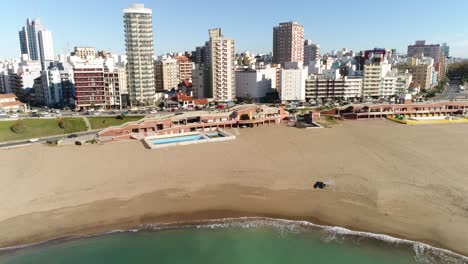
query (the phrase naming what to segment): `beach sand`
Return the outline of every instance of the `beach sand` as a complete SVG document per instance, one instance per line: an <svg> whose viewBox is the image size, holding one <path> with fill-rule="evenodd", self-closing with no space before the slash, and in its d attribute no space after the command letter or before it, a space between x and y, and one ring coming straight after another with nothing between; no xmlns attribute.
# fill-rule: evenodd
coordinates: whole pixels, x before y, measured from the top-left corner
<svg viewBox="0 0 468 264"><path fill-rule="evenodd" d="M309 221L314 223L346 227L354 230L385 234L423 242L468 256L468 124L446 125L406 126L380 120L347 122L331 129L302 130L281 126L275 126L229 131L240 134L235 141L153 150L145 149L140 142L123 142L81 147L50 147L42 146L0 151L0 247L17 246L71 235L101 233L117 229L131 229L147 224L247 216L260 216ZM313 190L316 180L333 183L327 190Z"/></svg>

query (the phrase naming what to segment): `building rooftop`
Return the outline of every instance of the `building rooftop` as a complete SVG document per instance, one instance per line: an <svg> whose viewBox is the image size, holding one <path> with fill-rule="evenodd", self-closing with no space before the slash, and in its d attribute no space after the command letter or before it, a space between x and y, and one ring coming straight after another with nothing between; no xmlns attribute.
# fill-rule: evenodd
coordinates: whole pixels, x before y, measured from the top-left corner
<svg viewBox="0 0 468 264"><path fill-rule="evenodd" d="M123 10L123 13L133 13L148 14L152 14L152 10L144 7L144 4L133 4L127 8Z"/></svg>

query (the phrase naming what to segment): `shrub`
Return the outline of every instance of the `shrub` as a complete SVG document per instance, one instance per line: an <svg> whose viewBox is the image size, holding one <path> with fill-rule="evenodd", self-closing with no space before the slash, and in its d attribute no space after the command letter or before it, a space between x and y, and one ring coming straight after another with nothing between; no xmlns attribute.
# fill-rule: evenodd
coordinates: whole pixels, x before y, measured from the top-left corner
<svg viewBox="0 0 468 264"><path fill-rule="evenodd" d="M11 131L17 134L22 134L26 132L27 128L23 121L18 121L15 123L10 127Z"/></svg>
<svg viewBox="0 0 468 264"><path fill-rule="evenodd" d="M68 120L62 119L59 122L59 127L62 129L68 129L70 126L70 122Z"/></svg>

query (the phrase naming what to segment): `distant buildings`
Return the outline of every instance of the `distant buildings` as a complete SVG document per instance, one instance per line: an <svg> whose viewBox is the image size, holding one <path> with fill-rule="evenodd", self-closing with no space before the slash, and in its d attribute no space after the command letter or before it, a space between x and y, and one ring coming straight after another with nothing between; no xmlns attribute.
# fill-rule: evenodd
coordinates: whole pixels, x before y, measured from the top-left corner
<svg viewBox="0 0 468 264"><path fill-rule="evenodd" d="M437 80L439 81L444 78L445 78L447 69L446 61L446 57L442 50L440 44L431 44L429 45L423 40L419 41L416 41L414 45L409 45L407 55L409 57L419 57L423 56L432 58L434 61L434 68L438 75Z"/></svg>
<svg viewBox="0 0 468 264"><path fill-rule="evenodd" d="M320 59L320 46L316 44L312 43L312 41L310 40L306 40L304 43L304 64L308 66L311 61L315 61L319 59Z"/></svg>
<svg viewBox="0 0 468 264"><path fill-rule="evenodd" d="M84 60L86 60L89 58L96 58L96 52L95 48L91 47L75 47L73 52L72 55L77 56Z"/></svg>
<svg viewBox="0 0 468 264"><path fill-rule="evenodd" d="M39 19L35 19L33 20L27 19L26 25L19 31L20 48L22 56L24 54L28 55L31 60L36 61L41 61L42 69L46 69L46 63L54 60L53 44L51 32L44 28Z"/></svg>
<svg viewBox="0 0 468 264"><path fill-rule="evenodd" d="M283 65L287 62L304 62L304 27L296 22L289 22L285 23L281 23L273 29L273 61L274 63Z"/></svg>
<svg viewBox="0 0 468 264"><path fill-rule="evenodd" d="M434 64L434 60L428 57L416 58L410 57L412 58L407 58L404 62L400 64L394 65L394 68L401 72L407 72L411 74L413 82L419 83L420 88L426 90L432 88L433 80Z"/></svg>
<svg viewBox="0 0 468 264"><path fill-rule="evenodd" d="M450 56L450 48L447 43L443 43L441 47L441 50L442 54L446 57L444 58L449 58Z"/></svg>
<svg viewBox="0 0 468 264"><path fill-rule="evenodd" d="M153 41L152 10L144 7L144 4L135 4L123 10L124 18L125 34L127 58L127 74L128 82L127 82L130 99L132 105L143 105L154 104L156 91L155 86L153 56L154 52Z"/></svg>

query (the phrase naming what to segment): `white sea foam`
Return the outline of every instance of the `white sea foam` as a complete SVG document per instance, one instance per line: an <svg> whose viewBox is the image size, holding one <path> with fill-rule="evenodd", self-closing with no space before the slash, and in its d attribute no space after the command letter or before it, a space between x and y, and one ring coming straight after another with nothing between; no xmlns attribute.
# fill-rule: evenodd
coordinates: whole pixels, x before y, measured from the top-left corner
<svg viewBox="0 0 468 264"><path fill-rule="evenodd" d="M73 235L62 238L57 238L42 242L14 247L0 248L0 252L5 251L18 250L30 247L38 246L54 242L67 241L73 239L88 238L119 233L133 233L154 230L154 231L187 228L207 228L212 229L239 228L252 229L266 227L273 228L282 234L303 232L308 228L314 228L324 231L323 241L328 242L346 240L351 238L353 242L359 244L360 240L368 238L393 244L408 246L412 247L415 253L415 259L418 263L431 264L437 263L452 264L468 264L468 257L463 256L449 250L434 247L424 243L420 242L397 238L382 234L377 234L368 232L354 231L342 227L318 225L311 222L259 217L243 217L239 218L229 218L198 221L189 223L185 222L174 222L162 224L141 225L138 229L124 230L114 230L105 233L90 235Z"/></svg>

